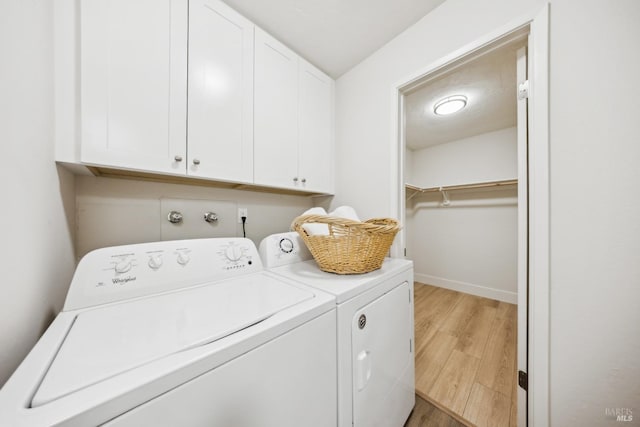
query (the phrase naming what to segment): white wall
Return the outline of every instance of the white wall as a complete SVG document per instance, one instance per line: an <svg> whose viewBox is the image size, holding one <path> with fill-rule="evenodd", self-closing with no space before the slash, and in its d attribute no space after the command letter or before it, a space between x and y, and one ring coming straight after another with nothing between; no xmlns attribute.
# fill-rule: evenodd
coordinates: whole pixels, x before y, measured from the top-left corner
<svg viewBox="0 0 640 427"><path fill-rule="evenodd" d="M427 193L412 197L407 204L406 221L406 233L407 257L414 261L415 276L417 281L512 303L517 302L517 187L497 189L456 190L448 193L451 202L448 207L442 206L442 196L438 193ZM517 178L517 137L515 128L508 128L409 152L406 162L412 172L411 183L423 187L432 187Z"/></svg>
<svg viewBox="0 0 640 427"><path fill-rule="evenodd" d="M311 197L275 194L195 186L138 181L88 176L76 176L77 229L77 256L81 257L91 250L107 246L163 240L167 240L162 227L167 226L171 231L170 239L242 236L242 227L237 222L237 207L249 209L246 226L247 236L258 245L263 238L270 234L288 231L292 220L320 200ZM220 218L215 226L207 227L203 220L204 208L201 213L196 207L194 216L186 217L190 205L198 200L205 201L202 206L211 205ZM168 223L164 199L177 199L171 206L186 215L180 230ZM205 226L198 229L192 226Z"/></svg>
<svg viewBox="0 0 640 427"><path fill-rule="evenodd" d="M391 199L391 166L389 159L392 153L391 142L391 90L392 86L455 50L490 32L529 11L538 9L544 3L540 0L496 0L480 2L468 0L448 0L336 81L336 185L337 193L332 205L352 204L362 217L389 216L396 201Z"/></svg>
<svg viewBox="0 0 640 427"><path fill-rule="evenodd" d="M405 160L406 164L411 163L412 174L409 183L422 187L433 187L464 184L511 179L517 179L517 136L515 127L511 127L425 148L411 151L410 158Z"/></svg>
<svg viewBox="0 0 640 427"><path fill-rule="evenodd" d="M640 72L640 25L640 3L636 0L553 0L551 4L550 35L550 90L551 242L550 257L551 283L550 424L555 427L621 425L605 417L605 408L634 408L634 424L640 419L640 311L637 306L640 299L640 200L638 196L640 146L637 135L637 119L640 115L639 90L635 82ZM407 76L524 13L542 6L542 1L489 0L482 2L467 0L449 0L337 81L337 193L334 204L351 203L365 216L384 216L391 212L390 166L391 140L391 86Z"/></svg>
<svg viewBox="0 0 640 427"><path fill-rule="evenodd" d="M553 1L551 12L551 94L550 98L551 230L551 416L555 426L583 425L588 426L640 425L640 140L638 128L640 90L636 84L640 71L640 4L637 0L581 1ZM605 408L633 408L633 422L619 422L605 417Z"/></svg>
<svg viewBox="0 0 640 427"><path fill-rule="evenodd" d="M4 383L28 352L55 315L61 308L75 264L73 255L74 179L68 172L56 168L53 151L53 103L52 2L45 0L13 0L0 2L0 94L0 143L3 149L3 164L0 170L1 199L0 222L6 227L2 232L2 254L0 265L3 273L0 288L0 385Z"/></svg>

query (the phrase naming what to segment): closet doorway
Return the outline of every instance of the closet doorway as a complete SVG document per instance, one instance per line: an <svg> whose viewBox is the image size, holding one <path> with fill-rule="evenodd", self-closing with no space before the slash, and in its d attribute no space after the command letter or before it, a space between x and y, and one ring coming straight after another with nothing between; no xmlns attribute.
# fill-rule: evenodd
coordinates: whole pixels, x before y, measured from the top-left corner
<svg viewBox="0 0 640 427"><path fill-rule="evenodd" d="M526 301L528 208L527 203L527 61L528 29L520 29L421 78L402 90L402 139L404 146L404 256L414 261L415 287L416 393L464 424L482 427L526 425L526 391L518 387L518 370L527 371ZM524 409L518 410L518 399Z"/></svg>

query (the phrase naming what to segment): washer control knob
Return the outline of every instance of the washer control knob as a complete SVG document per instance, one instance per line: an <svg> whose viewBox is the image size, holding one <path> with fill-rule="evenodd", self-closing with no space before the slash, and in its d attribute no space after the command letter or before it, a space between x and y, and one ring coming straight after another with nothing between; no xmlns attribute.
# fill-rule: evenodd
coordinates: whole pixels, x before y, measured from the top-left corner
<svg viewBox="0 0 640 427"><path fill-rule="evenodd" d="M131 261L127 260L121 260L116 264L114 268L116 273L124 273L128 272L131 268L132 266Z"/></svg>
<svg viewBox="0 0 640 427"><path fill-rule="evenodd" d="M228 260L234 262L235 262L241 259L243 254L241 248L237 246L233 245L231 245L225 250L225 254Z"/></svg>
<svg viewBox="0 0 640 427"><path fill-rule="evenodd" d="M282 252L285 253L290 253L294 250L294 245L291 239L287 238L282 238L279 243L279 247Z"/></svg>
<svg viewBox="0 0 640 427"><path fill-rule="evenodd" d="M188 254L183 252L179 252L177 256L177 263L183 266L187 265L189 263L190 259L189 255Z"/></svg>
<svg viewBox="0 0 640 427"><path fill-rule="evenodd" d="M157 270L163 265L163 261L161 257L157 255L156 255L149 257L148 265L151 269L156 270Z"/></svg>

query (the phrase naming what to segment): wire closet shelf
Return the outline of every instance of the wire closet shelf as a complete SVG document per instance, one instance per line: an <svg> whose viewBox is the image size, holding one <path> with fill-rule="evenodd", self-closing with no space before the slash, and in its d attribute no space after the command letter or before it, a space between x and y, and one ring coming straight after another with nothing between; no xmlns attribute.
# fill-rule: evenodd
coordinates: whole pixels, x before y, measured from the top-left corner
<svg viewBox="0 0 640 427"><path fill-rule="evenodd" d="M434 187L420 187L410 184L405 184L405 188L414 192L408 197L408 200L414 197L418 194L421 194L433 192L441 192L457 190L472 189L495 187L512 185L516 185L519 181L516 179L504 180L490 181L466 184L455 185Z"/></svg>

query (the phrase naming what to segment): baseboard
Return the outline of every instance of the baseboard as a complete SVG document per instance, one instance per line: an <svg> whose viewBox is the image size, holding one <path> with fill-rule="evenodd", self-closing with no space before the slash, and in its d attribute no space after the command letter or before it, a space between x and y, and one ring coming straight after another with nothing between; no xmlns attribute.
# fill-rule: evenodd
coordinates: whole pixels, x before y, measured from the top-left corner
<svg viewBox="0 0 640 427"><path fill-rule="evenodd" d="M415 273L414 276L414 280L418 282L440 287L465 293L501 301L513 304L517 304L517 293L485 287L480 285L457 281L447 279L425 274Z"/></svg>

